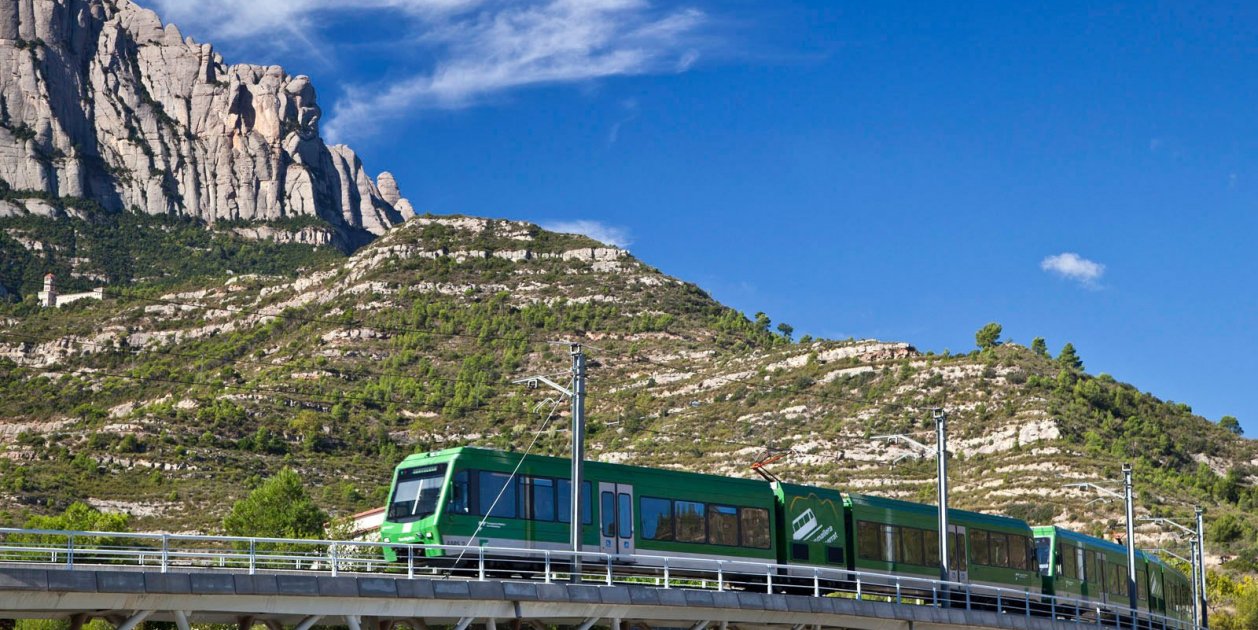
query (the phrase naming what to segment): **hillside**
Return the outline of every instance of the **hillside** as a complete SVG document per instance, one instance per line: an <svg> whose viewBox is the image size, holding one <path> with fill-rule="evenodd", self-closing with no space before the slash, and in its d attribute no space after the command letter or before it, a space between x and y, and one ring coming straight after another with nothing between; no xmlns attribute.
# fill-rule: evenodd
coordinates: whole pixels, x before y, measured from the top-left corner
<svg viewBox="0 0 1258 630"><path fill-rule="evenodd" d="M299 274L226 274L114 287L106 300L49 309L14 303L0 309L0 475L7 523L60 508L77 497L134 514L138 528L213 531L232 500L263 476L293 466L306 478L321 504L340 514L380 505L389 469L407 453L456 443L523 449L544 422L534 407L545 395L509 382L538 372L561 377L569 365L565 347L550 342L579 339L590 351L590 457L743 476L766 447L790 451L772 470L786 479L927 501L933 494L933 462L909 459L890 465L911 451L867 439L881 433L913 433L929 444L931 407L942 406L951 413L954 502L961 507L1004 512L1039 522L1056 522L1103 534L1120 522L1120 507L1060 486L1071 481L1117 479L1120 461L1135 460L1141 515L1186 516L1192 503L1208 505L1213 562L1252 571L1256 561L1253 473L1258 469L1256 445L1192 413L1188 406L1163 401L1104 375L1092 376L1014 343L960 356L923 353L906 344L865 340L792 342L722 305L692 285L663 274L626 253L579 236L550 233L530 224L465 217L415 217L348 258L303 261L310 266ZM560 416L540 438L536 453L564 454L568 439ZM1170 539L1142 525L1141 544L1154 546Z"/></svg>

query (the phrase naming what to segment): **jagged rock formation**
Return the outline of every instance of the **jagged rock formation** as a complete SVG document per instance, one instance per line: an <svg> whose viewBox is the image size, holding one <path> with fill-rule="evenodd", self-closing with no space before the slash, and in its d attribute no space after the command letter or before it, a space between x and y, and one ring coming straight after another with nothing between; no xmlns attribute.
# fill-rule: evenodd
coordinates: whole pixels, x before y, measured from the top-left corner
<svg viewBox="0 0 1258 630"><path fill-rule="evenodd" d="M337 244L355 248L413 213L391 174L381 172L378 185L367 175L355 153L346 146L325 144L317 131L321 114L312 84L306 76L290 76L279 66L227 65L211 46L185 39L174 24L163 26L157 14L125 0L14 0L0 4L0 176L11 188L93 199L107 209L188 215L211 223L222 220L279 221L293 217L317 217L329 223ZM27 212L50 212L50 207L26 204Z"/></svg>

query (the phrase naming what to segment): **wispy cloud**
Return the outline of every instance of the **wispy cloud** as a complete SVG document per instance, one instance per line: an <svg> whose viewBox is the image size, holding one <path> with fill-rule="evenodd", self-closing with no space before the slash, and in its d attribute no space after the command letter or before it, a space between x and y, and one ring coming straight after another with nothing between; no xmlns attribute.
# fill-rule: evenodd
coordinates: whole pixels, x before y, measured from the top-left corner
<svg viewBox="0 0 1258 630"><path fill-rule="evenodd" d="M323 60L338 58L337 43L323 41L320 29L339 20L367 15L374 21L404 20L410 35L378 36L379 41L358 42L389 47L391 58L406 69L386 81L346 81L344 95L332 106L323 126L324 135L338 142L386 128L389 121L427 109L452 109L472 106L513 89L542 85L586 83L607 77L688 71L711 42L700 32L709 19L701 10L676 5L656 7L651 0L150 0L163 19L244 52L264 63L284 50Z"/></svg>
<svg viewBox="0 0 1258 630"><path fill-rule="evenodd" d="M438 50L438 60L431 68L385 85L351 86L344 98L336 103L325 129L333 139L358 135L378 130L383 122L424 109L454 109L467 107L509 90L539 85L577 83L615 76L684 71L692 65L696 53L689 45L688 36L696 31L706 16L696 9L679 9L661 13L644 0L546 0L459 12L431 22L420 43Z"/></svg>
<svg viewBox="0 0 1258 630"><path fill-rule="evenodd" d="M1073 252L1063 252L1063 253L1046 257L1040 263L1041 269L1067 279L1075 281L1090 288L1099 288L1099 282L1105 271L1105 265L1085 258Z"/></svg>
<svg viewBox="0 0 1258 630"><path fill-rule="evenodd" d="M627 248L632 242L630 234L626 228L610 225L594 220L572 220L545 223L541 225L544 229L555 232L585 235L595 240L621 248Z"/></svg>

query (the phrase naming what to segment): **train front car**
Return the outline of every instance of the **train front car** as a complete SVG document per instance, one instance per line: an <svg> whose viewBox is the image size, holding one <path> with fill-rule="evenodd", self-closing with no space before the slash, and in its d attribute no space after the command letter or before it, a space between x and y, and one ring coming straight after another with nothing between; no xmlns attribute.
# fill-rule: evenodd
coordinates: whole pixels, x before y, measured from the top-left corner
<svg viewBox="0 0 1258 630"><path fill-rule="evenodd" d="M384 520L381 526L381 541L400 545L384 549L385 558L390 561L406 560L409 549L417 545L440 545L443 541L437 522L449 503L458 503L461 489L451 488L450 480L460 449L448 450L409 456L395 469ZM434 550L417 551L415 555L441 555Z"/></svg>

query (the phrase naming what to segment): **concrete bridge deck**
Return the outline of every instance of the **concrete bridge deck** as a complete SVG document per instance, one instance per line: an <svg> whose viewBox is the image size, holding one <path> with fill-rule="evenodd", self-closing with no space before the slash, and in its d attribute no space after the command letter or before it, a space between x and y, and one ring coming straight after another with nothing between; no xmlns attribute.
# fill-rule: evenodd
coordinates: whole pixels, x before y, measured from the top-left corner
<svg viewBox="0 0 1258 630"><path fill-rule="evenodd" d="M1049 630L1075 630L1089 626L1044 617L843 598L658 587L647 585L609 585L444 579L214 572L168 572L102 569L4 568L0 568L0 618L68 618L74 627L93 617L110 620L121 630L130 630L141 621L171 621L188 630L190 623L229 623L246 628L262 623L276 630L289 625L304 630L316 625L346 625L352 630L388 630L399 623L418 630L441 624L464 630L474 624L493 629L504 623L513 627L572 626L585 630L598 626L626 630L635 626L644 630L657 627L765 629L772 628L851 628L865 630L919 630L973 628Z"/></svg>

